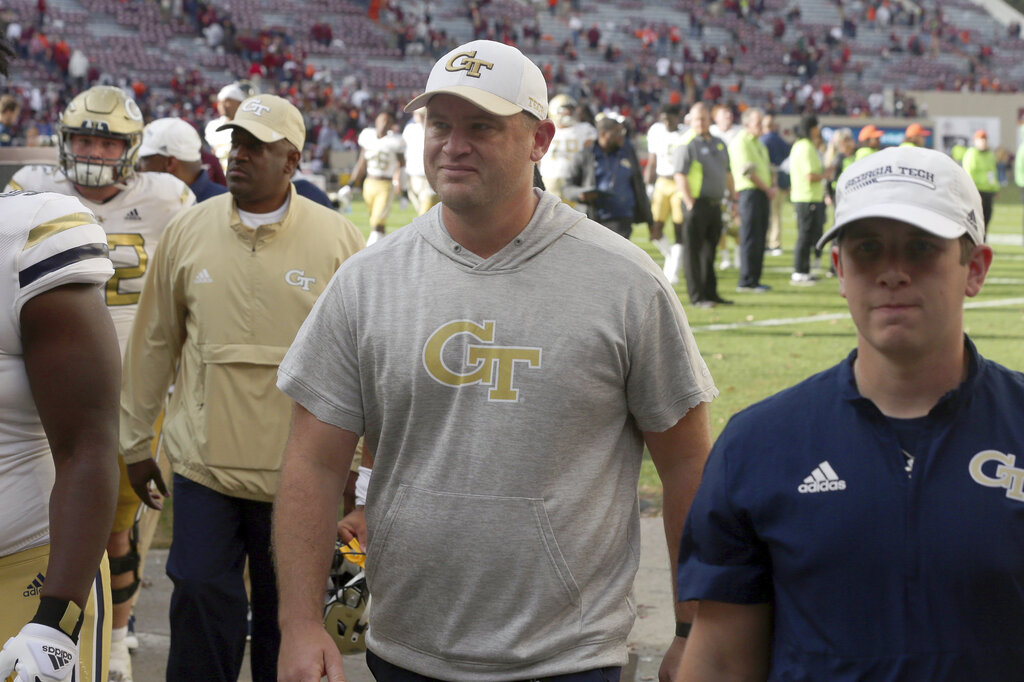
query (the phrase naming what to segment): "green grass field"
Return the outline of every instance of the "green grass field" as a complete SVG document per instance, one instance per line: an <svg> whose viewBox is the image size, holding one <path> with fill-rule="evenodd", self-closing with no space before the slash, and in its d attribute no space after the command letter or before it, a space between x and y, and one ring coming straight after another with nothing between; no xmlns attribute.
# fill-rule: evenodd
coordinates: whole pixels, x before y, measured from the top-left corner
<svg viewBox="0 0 1024 682"><path fill-rule="evenodd" d="M855 345L855 331L835 279L824 279L815 287L789 286L796 227L791 206L784 207L783 256L766 256L764 282L774 289L764 294L736 293L737 270L719 271L719 293L736 304L706 310L689 307L683 282L676 287L705 360L721 393L710 407L712 432L715 438L735 412L842 360ZM983 355L1014 369L1024 369L1024 249L1022 245L1022 208L1016 188L1006 188L996 205L989 233L996 254L985 287L979 296L968 301L964 324ZM641 472L640 493L651 510L661 509L661 485L648 457ZM388 231L402 227L414 217L413 209L396 204L388 220ZM357 200L345 216L368 235L368 216L365 205ZM650 242L645 227L636 230L632 239L661 264L662 256ZM164 514L156 543L166 545L169 540L169 514Z"/></svg>

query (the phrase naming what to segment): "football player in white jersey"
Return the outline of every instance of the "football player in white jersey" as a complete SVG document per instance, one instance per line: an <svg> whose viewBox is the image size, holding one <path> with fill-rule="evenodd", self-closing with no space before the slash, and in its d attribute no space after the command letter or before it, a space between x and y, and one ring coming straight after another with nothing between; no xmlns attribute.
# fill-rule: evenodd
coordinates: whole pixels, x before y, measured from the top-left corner
<svg viewBox="0 0 1024 682"><path fill-rule="evenodd" d="M735 266L739 268L739 217L735 196L731 196L723 204L723 229L718 246L722 254L719 268L723 270L731 268L735 261ZM735 118L731 106L719 104L715 106L712 111L713 122L710 128L710 133L724 141L727 147L743 130L742 126L735 123ZM733 242L734 257L731 257L727 242L730 236Z"/></svg>
<svg viewBox="0 0 1024 682"><path fill-rule="evenodd" d="M203 137L221 164L222 168L226 171L227 158L231 145L231 138L230 131L219 131L218 128L232 120L238 108L244 100L253 95L258 94L255 87L247 81L238 81L224 86L218 93L216 105L219 116L211 121L205 126Z"/></svg>
<svg viewBox="0 0 1024 682"><path fill-rule="evenodd" d="M567 95L561 94L552 98L549 107L549 117L555 122L556 128L555 135L547 152L539 163L540 174L546 190L564 199L563 190L570 172L572 161L577 153L591 146L597 138L596 128L591 124L578 121L576 117L577 102Z"/></svg>
<svg viewBox="0 0 1024 682"><path fill-rule="evenodd" d="M374 127L362 130L357 140L361 151L347 186L351 188L364 178L362 194L370 212L370 223L372 231L367 240L367 247L385 235L385 225L392 201L400 186L402 170L405 164L406 144L402 136L392 129L395 121L394 116L388 112L381 112L376 117Z"/></svg>
<svg viewBox="0 0 1024 682"><path fill-rule="evenodd" d="M650 126L647 134L648 158L644 172L646 184L653 185L651 204L653 220L650 226L650 239L665 257L669 257L669 243L664 234L664 226L667 219L671 216L674 228L680 230L683 219L682 201L675 186L673 156L675 149L684 144L684 132L680 130L681 110L678 105L664 105L659 113L659 120Z"/></svg>
<svg viewBox="0 0 1024 682"><path fill-rule="evenodd" d="M129 335L145 273L166 224L178 211L195 203L194 195L182 181L167 173L135 173L135 167L143 129L143 117L136 103L124 90L111 86L95 86L73 98L59 121L59 167L29 166L18 171L8 184L8 190L51 191L77 197L94 214L105 231L114 273L105 286L105 299L115 326L122 351ZM129 484L126 468L121 464L122 479L117 513L107 550L110 558L113 599L113 635L110 679L115 682L128 682L132 679L126 637L133 596L139 584L140 553L131 532L140 502Z"/></svg>
<svg viewBox="0 0 1024 682"><path fill-rule="evenodd" d="M14 671L17 682L84 680L106 680L110 633L110 587L104 552L117 500L117 449L120 358L114 328L103 300L102 286L113 272L103 231L79 200L55 193L13 192L0 195L0 267L4 272L0 293L0 435L0 613L0 681Z"/></svg>
<svg viewBox="0 0 1024 682"><path fill-rule="evenodd" d="M430 185L426 177L423 158L425 130L423 126L424 114L422 110L413 111L412 119L407 124L403 131L402 136L406 144L405 158L406 162L405 168L409 183L408 193L419 215L422 215L439 202L438 197Z"/></svg>

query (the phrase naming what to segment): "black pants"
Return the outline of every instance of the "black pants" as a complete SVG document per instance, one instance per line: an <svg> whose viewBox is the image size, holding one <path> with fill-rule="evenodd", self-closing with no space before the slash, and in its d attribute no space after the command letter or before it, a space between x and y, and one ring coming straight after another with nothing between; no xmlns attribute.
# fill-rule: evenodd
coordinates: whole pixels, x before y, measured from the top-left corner
<svg viewBox="0 0 1024 682"><path fill-rule="evenodd" d="M396 666L378 657L372 651L366 650L366 662L375 679L379 682L441 682L435 678L431 678ZM621 675L621 668L612 667L588 670L582 672L541 678L543 682L619 682Z"/></svg>
<svg viewBox="0 0 1024 682"><path fill-rule="evenodd" d="M986 242L987 240L987 228L991 219L993 211L993 204L995 193L991 192L979 192L981 197L984 222L986 229Z"/></svg>
<svg viewBox="0 0 1024 682"><path fill-rule="evenodd" d="M754 287L760 284L762 272L769 217L769 202L767 194L762 190L754 188L738 192L740 259L740 266L738 285L742 287Z"/></svg>
<svg viewBox="0 0 1024 682"><path fill-rule="evenodd" d="M798 232L794 254L794 272L806 274L810 273L810 254L816 243L822 235L825 216L825 206L823 202L793 202L796 218Z"/></svg>
<svg viewBox="0 0 1024 682"><path fill-rule="evenodd" d="M717 278L714 266L715 250L722 231L722 212L720 200L713 200L700 198L695 201L692 209L686 211L683 224L683 230L685 237L684 262L685 277L689 298L692 303L718 300L717 285Z"/></svg>
<svg viewBox="0 0 1024 682"><path fill-rule="evenodd" d="M171 639L166 676L167 682L237 682L241 669L246 645L248 600L243 580L245 560L248 556L252 595L251 673L254 682L276 682L280 634L277 623L277 592L270 552L271 504L227 496L174 474L174 499L173 540L165 571L174 584L170 606Z"/></svg>

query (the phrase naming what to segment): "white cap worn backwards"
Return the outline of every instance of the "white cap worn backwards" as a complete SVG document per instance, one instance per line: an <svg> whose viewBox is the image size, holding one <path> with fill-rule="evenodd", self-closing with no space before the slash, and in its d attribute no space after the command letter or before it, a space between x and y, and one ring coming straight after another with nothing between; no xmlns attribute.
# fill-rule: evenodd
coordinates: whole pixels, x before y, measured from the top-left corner
<svg viewBox="0 0 1024 682"><path fill-rule="evenodd" d="M192 162L201 160L201 149L202 143L198 133L192 125L179 118L168 117L154 120L144 127L143 138L138 154L140 158L156 155L173 157L181 161Z"/></svg>
<svg viewBox="0 0 1024 682"><path fill-rule="evenodd" d="M404 109L407 113L425 106L434 95L444 93L458 96L495 115L508 116L525 111L539 119L547 117L547 85L541 70L515 47L489 40L478 40L464 44L442 57L431 70L424 93L413 99Z"/></svg>
<svg viewBox="0 0 1024 682"><path fill-rule="evenodd" d="M224 86L219 92L217 98L220 102L228 99L235 100L240 102L245 100L247 96L241 87L236 83L232 83Z"/></svg>

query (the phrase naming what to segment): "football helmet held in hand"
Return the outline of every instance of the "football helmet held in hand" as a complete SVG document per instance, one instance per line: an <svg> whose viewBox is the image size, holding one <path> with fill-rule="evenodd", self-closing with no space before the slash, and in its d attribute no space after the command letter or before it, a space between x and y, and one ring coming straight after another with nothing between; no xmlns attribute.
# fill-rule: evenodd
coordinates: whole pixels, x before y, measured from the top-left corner
<svg viewBox="0 0 1024 682"><path fill-rule="evenodd" d="M366 651L364 635L368 625L366 612L369 602L369 595L362 566L365 556L361 550L357 539L353 539L347 546L338 541L328 581L324 609L324 625L328 633L335 642L342 656Z"/></svg>

